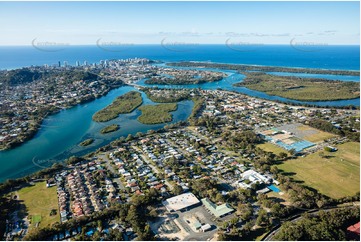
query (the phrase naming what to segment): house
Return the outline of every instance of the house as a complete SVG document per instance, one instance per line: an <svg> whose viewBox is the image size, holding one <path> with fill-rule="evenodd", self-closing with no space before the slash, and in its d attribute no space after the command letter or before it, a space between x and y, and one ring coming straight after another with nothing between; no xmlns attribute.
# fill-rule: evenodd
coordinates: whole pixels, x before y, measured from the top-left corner
<svg viewBox="0 0 361 242"><path fill-rule="evenodd" d="M347 230L347 236L349 240L360 240L360 222L357 223L348 227Z"/></svg>

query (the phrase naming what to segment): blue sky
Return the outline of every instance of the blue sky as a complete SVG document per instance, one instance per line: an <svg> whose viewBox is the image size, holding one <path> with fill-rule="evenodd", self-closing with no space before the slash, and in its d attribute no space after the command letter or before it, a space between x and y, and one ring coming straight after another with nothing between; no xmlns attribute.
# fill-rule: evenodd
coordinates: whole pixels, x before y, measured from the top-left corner
<svg viewBox="0 0 361 242"><path fill-rule="evenodd" d="M292 41L319 44L359 44L360 29L359 2L0 2L0 26L1 32L0 45L30 45L33 41L75 45L86 44L158 44L162 42L173 43L223 44L227 41L231 43L268 44L288 44Z"/></svg>

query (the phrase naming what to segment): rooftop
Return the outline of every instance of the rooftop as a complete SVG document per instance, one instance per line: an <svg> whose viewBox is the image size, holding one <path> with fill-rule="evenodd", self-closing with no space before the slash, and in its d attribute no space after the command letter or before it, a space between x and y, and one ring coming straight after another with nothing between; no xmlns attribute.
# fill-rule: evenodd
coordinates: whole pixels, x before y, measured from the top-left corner
<svg viewBox="0 0 361 242"><path fill-rule="evenodd" d="M234 211L235 210L226 203L218 206L212 202L207 198L203 198L201 201L205 206L213 215L217 217L221 217L225 215Z"/></svg>
<svg viewBox="0 0 361 242"><path fill-rule="evenodd" d="M200 203L200 202L196 196L192 193L188 192L177 196L172 197L163 202L163 205L170 211L177 211L197 204Z"/></svg>

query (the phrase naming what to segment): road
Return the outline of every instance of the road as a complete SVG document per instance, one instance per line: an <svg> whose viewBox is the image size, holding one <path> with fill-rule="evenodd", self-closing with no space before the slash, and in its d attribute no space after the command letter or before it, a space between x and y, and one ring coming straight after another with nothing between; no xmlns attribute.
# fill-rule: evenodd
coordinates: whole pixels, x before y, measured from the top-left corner
<svg viewBox="0 0 361 242"><path fill-rule="evenodd" d="M157 168L159 167L154 166L148 158L148 157L145 156L141 149L136 146L132 146L132 148L139 152L139 154L142 158L153 171L158 174L163 173ZM169 181L164 180L165 185L167 185L172 191L173 189L173 185L168 182Z"/></svg>
<svg viewBox="0 0 361 242"><path fill-rule="evenodd" d="M342 204L339 205L339 206L331 208L325 209L317 209L317 211L312 211L314 212L307 211L303 213L296 215L285 221L293 222L296 222L302 218L302 216L304 213L315 214L319 213L321 211L325 211L342 208ZM282 223L273 228L268 234L267 236L262 239L262 241L272 241L274 236L278 233L281 227ZM353 203L352 205L348 205L351 206L359 206L359 203Z"/></svg>
<svg viewBox="0 0 361 242"><path fill-rule="evenodd" d="M108 158L106 154L100 154L99 157L100 158L104 160L105 162L106 160L106 166L109 171L113 173L113 175L118 176L118 172L115 170L111 164L111 160ZM123 184L119 178L113 178L113 182L114 180L118 185L119 189L124 190L125 190L125 188Z"/></svg>

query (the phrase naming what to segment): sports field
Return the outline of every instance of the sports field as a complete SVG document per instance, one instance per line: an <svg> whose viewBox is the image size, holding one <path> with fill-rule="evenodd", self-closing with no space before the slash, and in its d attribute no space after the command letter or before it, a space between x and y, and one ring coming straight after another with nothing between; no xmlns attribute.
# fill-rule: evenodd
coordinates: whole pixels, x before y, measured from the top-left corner
<svg viewBox="0 0 361 242"><path fill-rule="evenodd" d="M274 154L279 155L281 152L289 154L288 153L288 151L271 143L267 142L267 143L257 145L257 147L258 147L264 150L265 151L269 152L273 152Z"/></svg>
<svg viewBox="0 0 361 242"><path fill-rule="evenodd" d="M46 188L46 182L39 182L32 186L23 188L18 191L19 198L20 202L26 206L26 212L31 223L30 228L35 226L36 223L39 223L39 227L45 227L50 224L60 221L59 213L55 214L57 215L50 216L51 209L56 209L58 212L58 203L57 196L56 187Z"/></svg>
<svg viewBox="0 0 361 242"><path fill-rule="evenodd" d="M326 139L331 138L336 136L336 135L326 132L310 127L310 126L298 123L291 123L293 124L288 124L278 127L279 130L285 130L294 134L298 137L305 140L315 143L322 142Z"/></svg>
<svg viewBox="0 0 361 242"><path fill-rule="evenodd" d="M336 137L336 135L316 129L306 125L301 125L297 127L298 130L302 132L303 131L313 131L315 132L304 136L302 138L308 141L317 143L318 142L322 142L326 139Z"/></svg>
<svg viewBox="0 0 361 242"><path fill-rule="evenodd" d="M304 181L304 184L316 189L322 193L333 198L340 198L345 196L354 195L355 193L360 191L360 144L356 142L350 142L337 146L338 152L332 152L320 151L300 158L289 160L277 166L277 167L285 172L296 173L292 176L295 180ZM331 156L328 158L320 157L320 152L322 152L326 155Z"/></svg>

